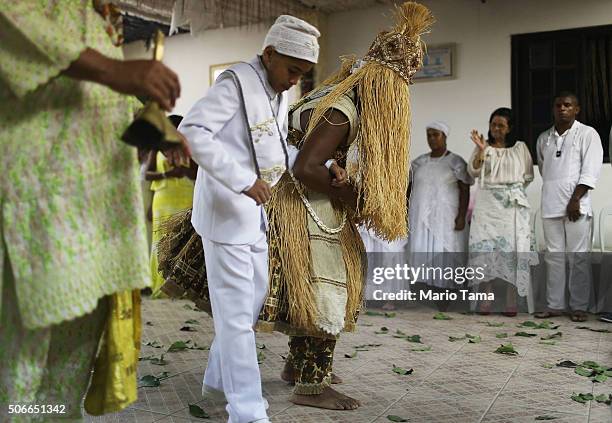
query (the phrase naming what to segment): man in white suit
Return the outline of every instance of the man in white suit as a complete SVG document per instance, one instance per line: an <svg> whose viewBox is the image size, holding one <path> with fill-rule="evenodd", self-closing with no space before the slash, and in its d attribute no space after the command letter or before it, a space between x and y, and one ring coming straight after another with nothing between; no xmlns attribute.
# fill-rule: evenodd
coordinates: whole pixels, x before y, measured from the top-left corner
<svg viewBox="0 0 612 423"><path fill-rule="evenodd" d="M203 242L215 332L203 384L203 392L225 394L230 423L268 422L261 386L253 328L267 293L268 279L268 251L266 237L267 219L262 205L270 198L271 189L286 169L291 167L286 145L288 104L286 91L317 63L319 49L317 39L320 34L314 27L299 19L285 15L279 17L266 36L261 54L249 62L235 65L221 75L203 98L197 102L185 117L179 129L186 137L194 159L199 167L194 193L192 223Z"/></svg>

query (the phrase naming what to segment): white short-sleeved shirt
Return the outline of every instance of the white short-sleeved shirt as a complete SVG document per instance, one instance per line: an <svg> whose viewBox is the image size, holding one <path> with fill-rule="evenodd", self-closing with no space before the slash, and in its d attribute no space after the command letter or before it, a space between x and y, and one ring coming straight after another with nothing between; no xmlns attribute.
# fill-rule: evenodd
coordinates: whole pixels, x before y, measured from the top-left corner
<svg viewBox="0 0 612 423"><path fill-rule="evenodd" d="M553 218L566 216L566 209L570 199L577 185L585 185L591 188L595 188L601 170L603 159L603 150L600 137L594 128L574 120L573 126L562 134L558 134L554 126L538 136L537 145L538 167L543 180L541 213L543 218ZM589 216L593 215L589 191L580 199L580 212Z"/></svg>

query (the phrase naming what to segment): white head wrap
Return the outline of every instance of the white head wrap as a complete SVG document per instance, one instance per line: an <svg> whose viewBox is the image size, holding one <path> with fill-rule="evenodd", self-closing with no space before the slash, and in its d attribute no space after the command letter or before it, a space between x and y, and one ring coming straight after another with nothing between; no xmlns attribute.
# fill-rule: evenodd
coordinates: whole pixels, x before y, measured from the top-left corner
<svg viewBox="0 0 612 423"><path fill-rule="evenodd" d="M450 131L449 125L444 122L439 120L429 123L426 127L426 129L434 129L443 132L447 138L448 138Z"/></svg>
<svg viewBox="0 0 612 423"><path fill-rule="evenodd" d="M319 47L317 39L321 34L315 27L300 19L289 15L281 15L276 20L269 30L265 38L262 50L269 46L273 46L278 53L288 56L308 61L312 63L318 63Z"/></svg>

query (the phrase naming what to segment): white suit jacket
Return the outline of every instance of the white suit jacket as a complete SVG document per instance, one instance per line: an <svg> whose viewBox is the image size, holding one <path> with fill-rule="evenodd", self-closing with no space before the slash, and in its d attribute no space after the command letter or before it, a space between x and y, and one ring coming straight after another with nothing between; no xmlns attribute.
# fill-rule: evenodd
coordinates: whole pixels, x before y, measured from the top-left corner
<svg viewBox="0 0 612 423"><path fill-rule="evenodd" d="M252 244L260 238L262 225L267 224L263 206L257 206L254 200L242 193L255 183L257 176L247 134L247 124L242 113L238 90L232 78L227 74L222 74L208 91L206 95L195 104L182 121L179 130L186 136L194 160L199 166L194 192L192 223L197 233L204 238L216 242L230 244ZM271 100L276 113L283 138L286 139L288 120L288 101L286 92L277 94L268 83L266 73L258 57L249 62L263 78L269 98L261 98L261 106L269 109Z"/></svg>

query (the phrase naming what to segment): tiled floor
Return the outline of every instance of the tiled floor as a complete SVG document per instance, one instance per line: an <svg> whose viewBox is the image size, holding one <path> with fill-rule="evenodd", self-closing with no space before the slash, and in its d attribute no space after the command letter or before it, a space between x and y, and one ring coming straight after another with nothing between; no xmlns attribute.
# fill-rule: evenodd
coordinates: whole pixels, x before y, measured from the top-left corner
<svg viewBox="0 0 612 423"><path fill-rule="evenodd" d="M592 360L612 368L612 334L577 329L575 324L565 317L554 319L561 327L555 330L517 329L516 324L532 318L527 314L512 318L448 313L454 319L445 321L432 319L435 311L429 309L399 310L394 317L362 315L358 333L344 335L338 343L334 371L344 378L344 385L338 385L339 390L360 400L363 405L356 411L329 411L297 406L287 401L292 389L278 378L287 349L287 338L280 334L262 334L257 337L265 357L261 365L264 395L270 402L269 414L273 423L309 423L342 422L348 423L389 422L388 415L400 416L410 422L533 422L538 417L554 417L554 422L612 422L612 407L593 401L583 405L570 399L572 393L612 393L612 378L603 383L592 383L588 378L575 374L573 369L543 366L566 360L577 362ZM208 352L202 349L170 353L164 351L175 341L188 340L207 347L212 339L212 320L204 313L192 309L187 301L145 300L143 343L156 341L165 348L142 347L141 357L164 354L167 366L152 365L149 361L140 361L139 376L169 372L158 388L139 388L139 400L125 411L112 415L86 418L91 422L225 422L227 418L223 404L202 400L200 390ZM392 336L397 329L409 335L419 334L432 351L412 351L418 345ZM482 343L449 342L448 336L462 336L467 333L481 336ZM493 352L500 344L510 342L515 346L519 356L500 355ZM188 404L197 404L211 416L203 421L190 416ZM563 334L555 345L540 344L540 336L559 331ZM353 358L344 358L359 344L383 344L360 352ZM401 376L392 372L393 365L415 369L411 375ZM588 327L612 330L612 326L597 322L592 315ZM178 331L190 319L195 319L196 332ZM518 331L537 333L537 337L527 338L513 336ZM383 325L389 329L389 334L375 334ZM502 327L490 327L485 322L504 322ZM508 332L508 339L496 339L495 334Z"/></svg>

